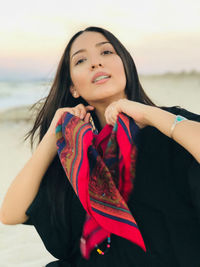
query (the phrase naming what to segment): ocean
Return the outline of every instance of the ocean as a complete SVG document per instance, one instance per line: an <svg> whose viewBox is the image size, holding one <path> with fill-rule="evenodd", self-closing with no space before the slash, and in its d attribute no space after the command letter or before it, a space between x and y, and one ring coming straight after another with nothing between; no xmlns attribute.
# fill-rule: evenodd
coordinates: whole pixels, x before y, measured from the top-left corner
<svg viewBox="0 0 200 267"><path fill-rule="evenodd" d="M172 73L157 75L139 75L140 81L144 90L151 99L158 105L167 105L165 106L179 105L196 113L200 113L200 73L196 72L192 72L190 73ZM0 81L0 112L7 109L30 105L34 104L35 102L44 97L46 97L50 89L51 82L43 81Z"/></svg>
<svg viewBox="0 0 200 267"><path fill-rule="evenodd" d="M172 73L159 75L139 75L140 81L144 90L153 101L158 105L164 105L168 106L175 105L179 105L192 111L200 114L200 73L195 72L193 73L180 73L176 74ZM35 102L44 97L46 97L50 89L51 82L43 81L0 81L0 111L8 109L13 108L30 105L34 104Z"/></svg>
<svg viewBox="0 0 200 267"><path fill-rule="evenodd" d="M15 108L15 107L31 105L33 104L40 99L47 96L48 93L50 88L50 83L42 81L28 81L24 82L16 81L1 81L0 84L0 111L11 108Z"/></svg>

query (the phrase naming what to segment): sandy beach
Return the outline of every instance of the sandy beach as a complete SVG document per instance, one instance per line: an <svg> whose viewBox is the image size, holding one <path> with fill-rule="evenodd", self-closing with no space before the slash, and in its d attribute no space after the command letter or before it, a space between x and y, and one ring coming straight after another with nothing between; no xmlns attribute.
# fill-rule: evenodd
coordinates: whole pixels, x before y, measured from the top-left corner
<svg viewBox="0 0 200 267"><path fill-rule="evenodd" d="M28 107L20 107L0 111L0 152L1 171L0 180L0 205L11 182L31 155L31 152L29 142L23 142L24 135L31 127L32 120L30 120L31 114L28 110ZM0 223L0 267L41 267L51 261L56 260L55 258L48 253L34 227L22 225L7 226ZM144 88L147 93L157 105L167 105L165 106L179 105L195 113L200 113L200 79L198 75L195 79L192 75L184 79L184 77L152 77L141 77L141 81Z"/></svg>
<svg viewBox="0 0 200 267"><path fill-rule="evenodd" d="M0 223L0 267L9 267L13 266L24 267L41 267L46 265L47 263L56 259L48 253L34 227L33 226L19 225L4 225ZM24 134L29 130L31 124L23 120L19 120L20 116L18 116L18 122L9 121L0 123L0 135L1 139L0 148L1 153L0 156L1 167L0 184L0 205L9 185L31 155L31 151L28 142L22 143Z"/></svg>

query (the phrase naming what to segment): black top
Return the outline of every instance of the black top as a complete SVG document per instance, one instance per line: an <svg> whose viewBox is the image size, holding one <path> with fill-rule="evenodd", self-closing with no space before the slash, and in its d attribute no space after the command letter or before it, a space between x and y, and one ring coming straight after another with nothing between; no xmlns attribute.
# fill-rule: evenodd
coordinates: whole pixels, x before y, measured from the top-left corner
<svg viewBox="0 0 200 267"><path fill-rule="evenodd" d="M30 224L34 225L48 251L59 260L46 265L50 267L56 266L85 267L93 266L98 267L118 266L129 267L200 267L200 164L181 146L173 140L169 138L153 127L147 126L139 131L136 139L138 150L134 187L129 200L128 205L137 222L144 239L147 249L146 254L141 248L127 240L115 235L111 235L111 247L108 253L103 256L99 255L95 250L92 253L89 261L82 258L79 248L79 242L85 217L85 211L79 201L70 184L65 197L66 205L66 224L64 228L52 227L50 220L50 215L51 207L47 199L45 183L41 183L38 193L26 213L29 217L28 221L24 224ZM199 121L200 123L200 115L195 114L183 109L176 107L162 108L175 114L179 114L189 119Z"/></svg>

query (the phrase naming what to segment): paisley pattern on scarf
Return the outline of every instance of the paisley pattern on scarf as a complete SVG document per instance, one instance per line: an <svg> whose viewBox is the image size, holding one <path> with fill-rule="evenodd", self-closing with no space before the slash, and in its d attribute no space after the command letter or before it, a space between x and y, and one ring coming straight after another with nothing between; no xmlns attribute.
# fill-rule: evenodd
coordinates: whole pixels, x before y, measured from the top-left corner
<svg viewBox="0 0 200 267"><path fill-rule="evenodd" d="M135 243L146 250L144 242L136 222L127 205L128 198L133 188L133 182L135 175L135 166L137 153L137 149L132 138L138 129L133 119L123 113L120 113L114 127L108 124L103 128L99 134L95 134L90 123L86 123L79 118L67 112L65 112L59 121L56 128L57 144L58 153L62 165L67 176L79 199L87 213L80 244L81 251L83 256L88 259L93 248L98 244L105 240L110 233L118 235L127 239ZM130 128L135 129L135 133L130 133Z"/></svg>

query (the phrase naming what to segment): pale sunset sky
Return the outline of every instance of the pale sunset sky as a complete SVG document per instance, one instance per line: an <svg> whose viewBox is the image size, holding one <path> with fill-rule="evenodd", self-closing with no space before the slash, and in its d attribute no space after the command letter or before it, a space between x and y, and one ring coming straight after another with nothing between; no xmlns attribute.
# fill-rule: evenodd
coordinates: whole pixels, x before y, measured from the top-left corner
<svg viewBox="0 0 200 267"><path fill-rule="evenodd" d="M66 45L72 35L88 26L97 26L105 28L112 32L125 46L129 51L133 57L139 74L147 74L164 73L170 71L178 72L195 70L200 71L200 0L110 0L74 0L70 1L66 0L59 0L55 1L49 0L21 0L15 1L8 0L1 3L0 16L0 79L7 78L12 79L21 77L30 78L44 77L48 78L54 74L61 56Z"/></svg>

